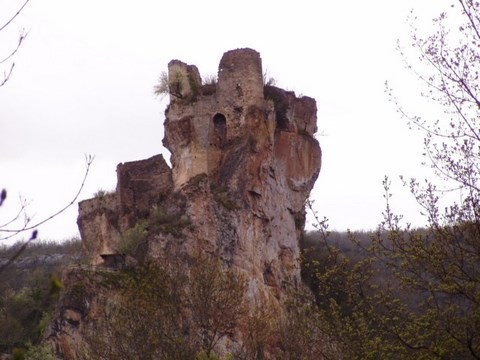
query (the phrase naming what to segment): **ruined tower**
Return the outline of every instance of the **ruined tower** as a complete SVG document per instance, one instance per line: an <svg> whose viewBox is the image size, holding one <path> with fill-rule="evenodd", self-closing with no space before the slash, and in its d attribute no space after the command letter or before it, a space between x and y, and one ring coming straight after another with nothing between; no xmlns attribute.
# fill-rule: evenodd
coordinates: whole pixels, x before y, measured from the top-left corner
<svg viewBox="0 0 480 360"><path fill-rule="evenodd" d="M264 274L268 274L269 282L277 286L287 277L293 279L299 279L298 256L298 237L304 226L304 203L319 173L321 160L320 146L313 136L316 129L316 104L313 99L306 97L297 98L294 94L263 83L263 73L260 55L252 49L237 49L223 54L218 71L218 81L214 89L202 83L197 67L175 60L169 63L169 77L181 94L170 94L170 104L165 113L165 137L163 143L171 151L172 174L174 191L187 191L190 180L202 174L206 176L211 187L224 189L236 205L227 214L228 221L222 222L216 211L208 215L208 199L194 200L202 192L196 192L189 197L190 201L205 206L204 215L201 209L192 210L192 218L205 216L204 224L197 231L197 236L211 237L212 232L216 235L211 250L243 267L253 281L265 282ZM226 226L235 224L235 235L227 235Z"/></svg>
<svg viewBox="0 0 480 360"><path fill-rule="evenodd" d="M165 136L162 143L171 153L171 170L160 154L149 159L119 165L117 169L118 182L116 192L105 197L88 200L81 203L78 222L87 259L93 264L101 264L101 255L118 252L118 245L124 233L138 221L147 217L151 211L161 209L177 228L159 226L156 232L149 235L145 247L145 257L150 258L161 257L165 249L174 247L187 256L194 256L200 252L220 259L225 268L233 268L244 274L248 282L248 298L252 300L260 296L272 302L281 303L286 285L296 286L300 281L299 242L305 223L305 202L318 176L321 165L321 151L318 141L313 137L316 130L316 101L308 97L296 97L294 93L264 84L261 58L257 51L250 49L237 49L225 53L220 61L217 83L204 84L196 66L173 60L168 64L170 103L165 112Z"/></svg>

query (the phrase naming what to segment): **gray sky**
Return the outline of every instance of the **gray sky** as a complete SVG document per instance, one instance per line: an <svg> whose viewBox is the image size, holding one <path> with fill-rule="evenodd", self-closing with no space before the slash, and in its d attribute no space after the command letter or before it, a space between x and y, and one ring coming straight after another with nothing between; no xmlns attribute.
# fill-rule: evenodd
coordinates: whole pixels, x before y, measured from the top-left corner
<svg viewBox="0 0 480 360"><path fill-rule="evenodd" d="M388 79L406 106L414 112L418 106L418 84L405 68L395 47L398 38L409 45L407 17L411 8L415 8L423 24L428 24L446 1L383 1L379 0L311 1L194 1L32 0L8 31L0 33L0 55L14 47L20 28L30 30L28 37L15 59L15 70L9 83L0 89L0 186L8 189L9 199L0 209L0 219L4 220L19 206L19 193L30 202L29 213L39 220L60 208L71 200L79 186L84 173L84 153L96 156L81 199L90 198L98 189L113 190L116 184L115 168L118 163L146 158L161 152L168 160L169 154L162 146L165 102L153 97L153 87L170 60L175 59L197 65L202 75L215 74L222 54L231 49L249 47L261 52L264 69L277 80L279 86L317 99L319 139L323 152L323 168L312 195L318 215L329 217L332 229L373 229L381 222L384 206L381 183L384 175L389 175L394 183L395 196L393 202L395 209L416 225L423 223L407 189L400 187L398 175L425 177L421 166L422 134L409 130L384 93L384 82ZM60 240L76 235L77 205L39 229L41 238ZM0 23L24 1L1 0Z"/></svg>

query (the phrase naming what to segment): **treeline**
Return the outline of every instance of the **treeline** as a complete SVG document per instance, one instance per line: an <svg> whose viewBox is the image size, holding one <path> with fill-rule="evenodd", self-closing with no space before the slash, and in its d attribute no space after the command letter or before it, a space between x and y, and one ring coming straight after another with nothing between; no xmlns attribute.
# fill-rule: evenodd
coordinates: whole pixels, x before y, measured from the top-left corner
<svg viewBox="0 0 480 360"><path fill-rule="evenodd" d="M80 293L82 298L102 288L118 294L106 309L99 322L85 334L91 358L108 359L114 354L118 358L166 359L180 357L186 359L217 359L217 345L223 342L234 329L241 328L245 336L243 345L229 355L230 359L262 359L269 355L284 359L472 359L480 357L480 264L479 260L480 228L477 224L464 224L453 227L383 230L368 232L330 232L324 228L306 234L301 242L302 258L301 269L303 282L310 289L289 288L285 297L286 313L281 318L260 301L254 310L247 311L245 296L246 279L233 272L225 272L217 261L204 258L192 259L191 269L186 273L175 255L165 262L148 262L120 272L106 272L100 283L80 283L63 293L62 301L74 301ZM43 331L48 324L62 288L58 278L62 267L76 261L80 246L79 240L60 244L37 244L24 253L21 258L67 254L62 263L39 263L35 268L9 267L0 275L0 351L11 354L15 348L25 349L18 359L55 359L47 348L38 346ZM0 253L0 259L10 256L15 250L4 248ZM98 270L94 278L102 279Z"/></svg>
<svg viewBox="0 0 480 360"><path fill-rule="evenodd" d="M36 257L36 256L62 254L60 255L76 256L80 255L81 245L80 239L74 238L75 239L67 240L62 242L46 241L35 240L29 244L21 254L21 258ZM8 258L15 254L22 246L24 242L18 242L10 246L4 245L0 246L0 259L3 260Z"/></svg>
<svg viewBox="0 0 480 360"><path fill-rule="evenodd" d="M51 320L53 311L62 287L60 280L62 268L80 259L80 240L73 239L62 243L35 241L30 243L11 264L3 268L0 274L0 354L16 354L14 358L21 359L28 355L30 359L35 359L34 355L38 356L47 350L37 347L44 331ZM0 247L0 264L6 264L22 248L23 243L19 242L13 245ZM46 354L43 359L48 359ZM29 352L24 351L29 348Z"/></svg>
<svg viewBox="0 0 480 360"><path fill-rule="evenodd" d="M384 228L368 233L331 233L325 228L306 235L302 243L302 278L315 296L316 326L320 327L325 336L336 343L342 358L349 359L479 359L480 353L480 223L460 223L455 225L417 229L394 227Z"/></svg>

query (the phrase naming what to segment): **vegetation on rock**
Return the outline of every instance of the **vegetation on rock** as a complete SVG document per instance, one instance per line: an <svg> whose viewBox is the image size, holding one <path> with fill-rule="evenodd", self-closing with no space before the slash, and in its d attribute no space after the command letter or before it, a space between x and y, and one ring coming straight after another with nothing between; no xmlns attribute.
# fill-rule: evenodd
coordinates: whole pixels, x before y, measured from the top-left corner
<svg viewBox="0 0 480 360"><path fill-rule="evenodd" d="M59 279L62 268L78 261L80 253L80 241L76 239L60 244L51 242L35 242L30 244L11 266L5 268L1 275L0 288L0 353L11 353L15 350L19 354L28 355L27 359L40 359L32 356L35 353L48 353L49 349L39 345L45 330L51 321L54 308L57 302L59 293L62 286ZM12 246L0 248L0 261L7 261L24 244L18 243Z"/></svg>
<svg viewBox="0 0 480 360"><path fill-rule="evenodd" d="M213 359L218 342L223 339L233 331L245 310L245 279L232 271L222 271L219 261L201 257L190 260L194 262L189 273L184 273L185 266L170 256L168 260L161 260L148 262L132 271L117 273L119 278L117 295L107 299L108 305L101 308L103 312L87 337L90 345L90 355L97 359L130 359L134 358L151 359L189 359L204 358Z"/></svg>

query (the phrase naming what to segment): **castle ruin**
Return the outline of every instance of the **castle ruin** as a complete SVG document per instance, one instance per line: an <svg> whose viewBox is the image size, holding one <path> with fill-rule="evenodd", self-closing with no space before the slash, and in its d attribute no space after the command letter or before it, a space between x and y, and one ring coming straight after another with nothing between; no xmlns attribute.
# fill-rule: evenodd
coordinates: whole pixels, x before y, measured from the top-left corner
<svg viewBox="0 0 480 360"><path fill-rule="evenodd" d="M303 233L305 222L305 202L318 176L321 165L321 149L313 134L317 131L316 100L306 96L298 97L292 92L264 84L262 65L259 53L251 49L237 49L225 53L220 61L217 83L204 84L196 66L173 60L168 64L170 103L165 112L165 136L162 143L171 153L171 169L160 154L147 159L117 165L118 184L115 193L80 202L78 223L86 258L93 265L102 264L105 255L117 253L123 234L140 220L149 216L153 209L160 209L176 227L174 231L165 224L149 237L145 249L145 256L151 258L160 257L166 248L175 247L185 254L194 256L200 252L219 258L226 268L234 268L244 274L248 282L248 296L251 300L260 295L272 301L281 301L284 285L300 283L299 240ZM89 317L87 309L83 317Z"/></svg>

